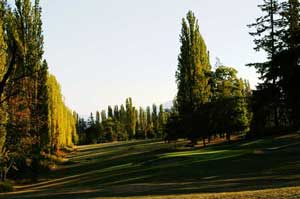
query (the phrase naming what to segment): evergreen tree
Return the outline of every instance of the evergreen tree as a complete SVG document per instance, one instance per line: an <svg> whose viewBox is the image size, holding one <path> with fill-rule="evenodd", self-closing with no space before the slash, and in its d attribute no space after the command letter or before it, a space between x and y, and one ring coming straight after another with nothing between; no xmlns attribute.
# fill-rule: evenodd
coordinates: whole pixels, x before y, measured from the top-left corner
<svg viewBox="0 0 300 199"><path fill-rule="evenodd" d="M256 104L260 104L264 107L258 107L258 112L254 111L254 116L258 118L253 120L258 122L253 126L262 126L262 128L276 127L280 126L280 115L278 115L282 102L281 103L282 95L281 90L278 84L279 76L278 69L274 63L275 56L284 48L284 44L281 39L283 31L282 30L282 22L280 18L280 5L278 0L264 0L262 5L258 6L261 10L264 15L256 19L255 23L248 25L248 27L257 29L249 34L254 37L255 49L257 52L262 50L266 52L268 61L261 63L253 63L248 65L254 66L260 75L260 79L263 80L263 83L259 84L257 93L254 96L253 100L258 102L259 98L255 96L262 95L268 93L273 93L272 96L266 94L263 98L265 103L255 102ZM259 117L267 117L270 122L265 122ZM266 110L260 114L259 112L260 110ZM267 123L270 123L269 127L265 127Z"/></svg>
<svg viewBox="0 0 300 199"><path fill-rule="evenodd" d="M94 118L93 113L90 113L90 115L88 119L88 125L89 127L93 127L95 125L95 121Z"/></svg>
<svg viewBox="0 0 300 199"><path fill-rule="evenodd" d="M282 13L284 21L283 23L285 27L283 40L286 44L287 48L278 55L276 61L277 66L281 75L280 81L280 85L282 86L283 93L286 105L288 110L290 110L288 113L290 124L294 129L298 130L300 127L300 95L298 89L295 85L299 85L300 67L300 6L300 2L297 0L289 0L282 5L283 9Z"/></svg>
<svg viewBox="0 0 300 199"><path fill-rule="evenodd" d="M277 131L290 125L290 123L295 123L296 114L292 114L298 112L296 107L300 105L298 102L300 98L297 91L293 89L298 82L299 70L298 72L297 62L300 53L299 46L300 36L299 29L299 0L293 0L279 1L277 0L265 0L263 4L259 6L264 13L267 13L263 16L258 18L255 23L250 25L250 27L255 27L256 31L250 34L255 37L256 50L264 50L268 55L268 62L251 64L251 65L256 67L257 71L260 72L263 83L260 84L254 94L252 102L254 113L252 128L252 132L267 132L268 130Z"/></svg>
<svg viewBox="0 0 300 199"><path fill-rule="evenodd" d="M281 5L282 9L281 14L283 18L282 19L283 22L280 25L284 27L282 30L284 34L282 34L282 39L285 44L286 48L291 49L295 49L299 47L300 45L300 4L299 0L287 0L289 1L284 1Z"/></svg>

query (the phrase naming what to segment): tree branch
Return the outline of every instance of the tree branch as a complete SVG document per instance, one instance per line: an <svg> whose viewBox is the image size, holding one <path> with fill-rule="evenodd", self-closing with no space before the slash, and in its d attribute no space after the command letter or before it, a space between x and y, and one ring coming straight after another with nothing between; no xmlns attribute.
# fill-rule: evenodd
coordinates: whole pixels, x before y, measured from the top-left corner
<svg viewBox="0 0 300 199"><path fill-rule="evenodd" d="M4 75L3 78L0 83L0 99L2 98L4 91L4 89L6 85L8 80L11 76L13 72L15 63L16 61L16 57L17 49L15 43L13 45L12 53L12 57L9 63L8 69Z"/></svg>

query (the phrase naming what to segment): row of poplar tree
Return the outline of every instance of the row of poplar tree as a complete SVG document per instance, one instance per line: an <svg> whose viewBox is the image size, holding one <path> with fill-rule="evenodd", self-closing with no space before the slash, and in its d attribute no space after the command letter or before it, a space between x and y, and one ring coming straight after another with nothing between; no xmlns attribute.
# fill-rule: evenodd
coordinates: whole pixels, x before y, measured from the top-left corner
<svg viewBox="0 0 300 199"><path fill-rule="evenodd" d="M80 117L75 112L77 124L76 123L79 140L79 144L101 143L105 142L118 141L124 141L136 139L161 138L165 136L164 134L165 130L164 128L168 116L168 112L164 110L163 105L158 106L154 104L152 106L152 110L149 105L146 110L141 107L138 109L133 105L131 97L126 100L125 107L123 104L120 106L116 105L113 107L109 105L107 111L103 110L100 112L96 110L95 118L92 112L87 121Z"/></svg>
<svg viewBox="0 0 300 199"><path fill-rule="evenodd" d="M262 81L252 93L248 82L237 78L235 69L220 65L213 71L210 64L209 53L199 30L198 22L191 10L182 22L182 28L180 38L181 45L176 76L178 90L173 109L166 125L167 133L167 139L188 138L195 144L201 138L205 145L205 139L210 139L219 135L230 140L230 134L248 131L250 136L259 136L287 130L300 130L300 94L299 90L300 64L300 5L299 0L264 0L262 4L258 6L264 15L256 19L255 23L248 25L255 30L249 34L254 36L255 50L267 52L267 61L260 63L253 63L248 65L256 68Z"/></svg>
<svg viewBox="0 0 300 199"><path fill-rule="evenodd" d="M0 158L1 178L5 180L6 174L13 162L16 163L19 169L29 164L26 160L31 159L33 163L38 160L42 152L49 153L53 153L59 149L64 147L71 146L77 141L77 136L75 124L76 122L71 110L68 109L64 103L59 84L54 76L48 73L48 64L43 58L43 37L41 15L41 8L38 0L33 3L29 0L16 0L13 9L6 1L2 0L0 2L0 153Z"/></svg>

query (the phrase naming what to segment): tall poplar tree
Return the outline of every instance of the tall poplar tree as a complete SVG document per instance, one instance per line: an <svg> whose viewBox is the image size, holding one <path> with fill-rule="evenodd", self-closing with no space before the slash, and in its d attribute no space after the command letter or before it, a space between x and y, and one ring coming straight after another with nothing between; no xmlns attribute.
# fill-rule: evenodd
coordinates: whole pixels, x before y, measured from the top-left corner
<svg viewBox="0 0 300 199"><path fill-rule="evenodd" d="M159 135L160 137L163 135L165 128L164 130L166 123L166 115L164 111L164 110L162 103L159 107L158 122L158 127Z"/></svg>
<svg viewBox="0 0 300 199"><path fill-rule="evenodd" d="M137 118L135 108L132 103L132 99L131 98L127 98L129 99L126 99L126 115L127 125L126 125L128 136L129 134L129 139L133 139L135 135L136 125L136 120Z"/></svg>
<svg viewBox="0 0 300 199"><path fill-rule="evenodd" d="M108 118L113 119L114 118L113 114L113 110L111 106L108 106Z"/></svg>
<svg viewBox="0 0 300 199"><path fill-rule="evenodd" d="M159 125L157 108L156 104L153 104L152 107L152 115L153 129L156 137L157 135L158 137L158 129Z"/></svg>
<svg viewBox="0 0 300 199"><path fill-rule="evenodd" d="M101 112L101 120L102 122L106 120L107 120L106 112L107 111L103 110Z"/></svg>
<svg viewBox="0 0 300 199"><path fill-rule="evenodd" d="M199 137L198 133L188 129L188 127L193 126L190 123L192 118L191 115L200 109L201 105L202 105L210 101L211 95L209 80L210 80L211 68L209 60L209 53L207 49L206 45L200 33L198 22L193 12L189 11L187 15L186 19L182 19L182 27L180 37L181 46L180 49L180 53L178 59L178 68L176 72L176 78L178 90L177 97L178 110L186 125L186 131L188 131L189 137L195 141L195 137Z"/></svg>

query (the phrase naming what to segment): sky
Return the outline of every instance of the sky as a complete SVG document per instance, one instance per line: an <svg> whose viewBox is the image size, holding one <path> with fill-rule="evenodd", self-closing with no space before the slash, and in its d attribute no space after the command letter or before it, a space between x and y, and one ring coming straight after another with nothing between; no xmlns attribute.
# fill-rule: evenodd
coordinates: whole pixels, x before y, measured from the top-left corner
<svg viewBox="0 0 300 199"><path fill-rule="evenodd" d="M45 44L45 57L49 64L50 70L57 78L61 85L66 104L81 115L86 115L97 110L106 109L108 105L123 104L127 97L132 97L134 105L143 107L156 103L164 103L171 100L175 97L177 90L175 79L175 72L177 68L177 59L180 47L179 36L181 28L181 21L188 11L192 10L199 21L200 31L210 52L212 66L218 56L224 65L234 67L239 71L239 76L249 80L253 89L258 80L254 69L244 66L248 63L264 60L264 54L255 52L253 48L253 38L248 34L249 30L246 25L253 22L260 14L257 6L261 0L139 0L41 0L41 5L43 9L43 24Z"/></svg>

